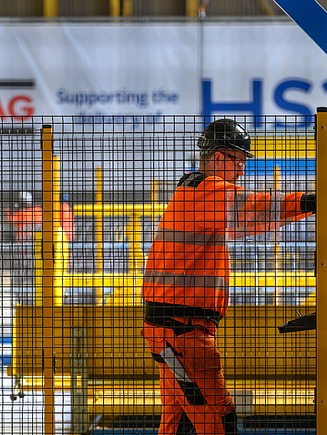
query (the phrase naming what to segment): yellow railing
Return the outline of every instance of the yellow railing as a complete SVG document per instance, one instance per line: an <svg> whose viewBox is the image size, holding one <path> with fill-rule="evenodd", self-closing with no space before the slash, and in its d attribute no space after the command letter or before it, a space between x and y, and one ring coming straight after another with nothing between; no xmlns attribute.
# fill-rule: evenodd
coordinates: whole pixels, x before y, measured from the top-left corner
<svg viewBox="0 0 327 435"><path fill-rule="evenodd" d="M121 215L128 219L128 223L123 232L124 238L126 238L130 245L128 266L134 275L141 274L145 259L142 243L142 236L143 232L142 225L142 219L145 217L149 217L152 223L153 222L162 215L166 206L165 204L100 204L98 203L94 204L74 205L74 216L92 216L98 221L102 222L104 216L117 216ZM98 256L99 265L97 269L101 273L103 269L103 257ZM103 247L97 246L97 252L103 254ZM102 240L96 243L101 244Z"/></svg>
<svg viewBox="0 0 327 435"><path fill-rule="evenodd" d="M157 187L154 179L151 191L151 202L146 204L131 204L125 203L107 204L103 203L103 175L101 166L96 169L96 193L95 204L78 204L74 206L74 216L93 217L95 224L95 273L69 273L69 244L62 230L59 226L59 214L60 166L58 157L53 157L53 164L53 238L55 249L53 283L53 301L56 306L62 306L66 288L91 288L96 289L96 303L100 305L104 304L104 289L109 290L106 305L118 305L133 306L141 304L141 289L146 258L143 243L143 219L148 217L153 226L153 232L157 221L164 212L166 205L157 202ZM276 305L280 304L280 289L315 288L316 280L313 272L297 271L281 271L279 265L279 248L276 242L276 270L259 272L234 272L231 276L231 287L246 289L251 287L260 290L269 288L273 290ZM104 218L121 216L127 224L123 226L118 241L128 242L128 272L120 273L114 272L104 273L104 249L103 226ZM35 240L36 276L36 305L42 306L43 301L43 270L42 245L41 234L37 234ZM265 150L271 152L276 149L276 141L265 138ZM308 144L303 142L303 138L297 138L299 148L308 149ZM306 300L311 306L315 305L315 292ZM275 187L278 188L279 175L277 167L275 173ZM310 157L314 157L314 148L310 141ZM260 150L260 137L255 145Z"/></svg>
<svg viewBox="0 0 327 435"><path fill-rule="evenodd" d="M129 243L128 258L128 273L103 273L103 241L101 236L96 237L97 266L95 273L68 273L69 257L69 245L60 227L55 238L54 302L55 306L62 305L65 288L97 288L97 304L103 304L103 288L111 289L111 294L107 299L106 304L123 304L129 306L141 305L141 289L146 258L143 249L142 232L143 234L142 221L144 217L149 217L152 223L161 216L165 208L165 204L97 204L80 205L74 206L74 216L93 216L97 222L102 222L105 216L117 216L121 215L128 219L128 223L124 229L122 237ZM37 279L42 276L41 252L36 249ZM102 225L96 224L97 232L101 231ZM43 300L38 297L38 301Z"/></svg>
<svg viewBox="0 0 327 435"><path fill-rule="evenodd" d="M96 171L96 199L94 204L78 204L74 206L74 216L92 217L95 222L95 253L96 265L94 273L69 273L69 244L62 229L59 225L59 214L56 206L54 212L53 237L55 248L53 283L53 301L56 306L62 306L66 288L96 289L96 304L103 305L105 289L107 294L106 305L118 305L133 306L142 304L141 290L146 257L143 244L143 219L148 218L153 224L153 232L157 221L164 212L166 204L156 202L156 188L152 185L152 202L145 204L131 204L125 203L103 204L103 179L102 168L98 167ZM275 295L272 299L276 305L280 304L280 289L315 288L316 280L313 272L297 271L281 271L279 266L278 243L276 243L276 270L259 272L234 272L231 276L231 287L246 289L253 288L260 290L270 288L270 296ZM114 272L104 273L104 249L103 226L104 218L121 216L127 224L123 226L117 242L123 241L128 243L128 272L120 273ZM36 276L35 288L36 292L36 305L41 306L43 302L43 267L41 234L37 234L35 240ZM59 191L60 167L58 158L54 156L53 196L55 204L59 204ZM315 306L315 292L303 303ZM278 188L278 172L276 168L275 175L275 183Z"/></svg>
<svg viewBox="0 0 327 435"><path fill-rule="evenodd" d="M142 234L143 230L142 221L145 217L150 217L151 222L155 222L164 212L165 204L87 204L85 205L78 205L74 207L75 216L91 216L101 222L105 216L123 216L127 223L121 236L124 240L128 240L128 271L121 273L113 272L104 274L103 265L103 254L104 250L102 237L96 238L97 266L94 273L69 273L69 245L61 228L58 229L55 239L54 301L56 306L62 305L65 288L90 288L97 289L96 296L96 304L104 304L104 288L107 292L106 305L113 305L138 306L142 304L141 293L143 274L146 258L143 248ZM246 289L248 288L265 289L269 288L272 296L273 303L280 305L280 290L286 288L293 292L298 288L316 288L316 279L313 271L288 271L274 270L270 271L232 272L230 283L231 287ZM37 286L37 300L40 304L42 290L38 278L42 273L41 253L37 248L38 244L36 242ZM315 299L313 294L310 298L310 304L315 305ZM100 227L96 226L99 232Z"/></svg>

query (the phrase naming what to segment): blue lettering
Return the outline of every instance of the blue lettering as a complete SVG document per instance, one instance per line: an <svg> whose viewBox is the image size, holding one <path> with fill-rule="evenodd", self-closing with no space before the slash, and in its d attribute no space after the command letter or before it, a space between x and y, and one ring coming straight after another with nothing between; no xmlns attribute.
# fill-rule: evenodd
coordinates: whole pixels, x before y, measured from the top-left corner
<svg viewBox="0 0 327 435"><path fill-rule="evenodd" d="M217 112L228 113L234 112L238 114L241 112L248 112L252 114L254 118L254 125L258 127L262 121L262 80L258 80L254 79L252 82L252 100L248 102L213 102L212 99L211 80L202 80L202 115L210 119L213 114Z"/></svg>
<svg viewBox="0 0 327 435"><path fill-rule="evenodd" d="M57 92L57 96L59 100L58 103L61 104L65 104L67 101L67 95L64 89L59 89Z"/></svg>
<svg viewBox="0 0 327 435"><path fill-rule="evenodd" d="M78 107L86 106L90 108L97 104L101 104L102 105L114 103L121 104L133 104L139 107L148 107L148 93L144 92L140 93L131 91L119 91L112 93L90 91L70 92L65 89L61 88L56 93L58 100L58 104L67 104L74 105ZM171 101L175 103L175 97Z"/></svg>
<svg viewBox="0 0 327 435"><path fill-rule="evenodd" d="M284 81L276 87L274 95L275 100L277 105L281 108L291 112L303 115L303 122L297 122L297 127L305 128L310 123L313 121L312 112L309 107L298 103L292 102L286 99L284 94L289 90L300 90L306 93L310 91L311 87L312 87L310 83L302 80L293 80ZM285 128L285 123L281 122L277 122L276 125L278 127Z"/></svg>

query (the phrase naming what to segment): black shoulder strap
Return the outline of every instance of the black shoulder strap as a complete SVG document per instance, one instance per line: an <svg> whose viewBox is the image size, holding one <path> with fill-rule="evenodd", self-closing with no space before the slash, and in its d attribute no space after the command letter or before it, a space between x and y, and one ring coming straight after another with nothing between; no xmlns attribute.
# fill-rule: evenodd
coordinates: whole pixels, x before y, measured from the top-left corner
<svg viewBox="0 0 327 435"><path fill-rule="evenodd" d="M181 186L192 187L197 188L202 181L208 176L200 172L192 172L194 173L190 173L186 174L179 180L178 187Z"/></svg>

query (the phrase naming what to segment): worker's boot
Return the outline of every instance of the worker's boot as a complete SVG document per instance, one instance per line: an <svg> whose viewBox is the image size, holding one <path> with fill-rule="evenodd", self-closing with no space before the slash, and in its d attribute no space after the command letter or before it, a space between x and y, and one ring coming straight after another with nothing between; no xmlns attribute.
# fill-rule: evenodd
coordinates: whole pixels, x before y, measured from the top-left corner
<svg viewBox="0 0 327 435"><path fill-rule="evenodd" d="M239 433L237 426L237 415L235 411L234 411L232 412L231 412L222 417L222 421L225 431L225 435L238 435Z"/></svg>
<svg viewBox="0 0 327 435"><path fill-rule="evenodd" d="M176 435L197 435L197 434L193 425L186 414L187 413L183 413L178 427Z"/></svg>

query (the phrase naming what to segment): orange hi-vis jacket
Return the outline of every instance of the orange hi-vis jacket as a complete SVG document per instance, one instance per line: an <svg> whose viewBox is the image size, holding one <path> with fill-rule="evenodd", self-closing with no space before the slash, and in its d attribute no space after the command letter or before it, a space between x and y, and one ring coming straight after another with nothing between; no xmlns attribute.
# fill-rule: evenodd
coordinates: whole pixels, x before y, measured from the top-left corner
<svg viewBox="0 0 327 435"><path fill-rule="evenodd" d="M34 233L42 231L42 217L43 213L42 211L42 207L38 206L33 206L18 210L11 213L8 209L6 212L6 216L9 222L13 225L15 233L16 241L23 242L30 242L34 240Z"/></svg>
<svg viewBox="0 0 327 435"><path fill-rule="evenodd" d="M17 210L13 212L6 210L6 216L8 221L13 225L15 233L16 241L23 242L33 241L35 233L42 231L43 215L43 211L41 206L34 206ZM60 225L65 233L68 241L72 241L75 236L75 228L73 211L68 203L62 203L60 206Z"/></svg>
<svg viewBox="0 0 327 435"><path fill-rule="evenodd" d="M301 211L300 200L304 192L284 194L277 192L252 192L228 182L219 177L209 176L197 172L183 176L160 221L148 258L144 276L143 297L146 303L177 305L191 307L195 307L197 313L204 311L206 317L211 313L224 316L228 307L230 271L228 241L241 237L274 230L282 225L301 219L309 215Z"/></svg>

